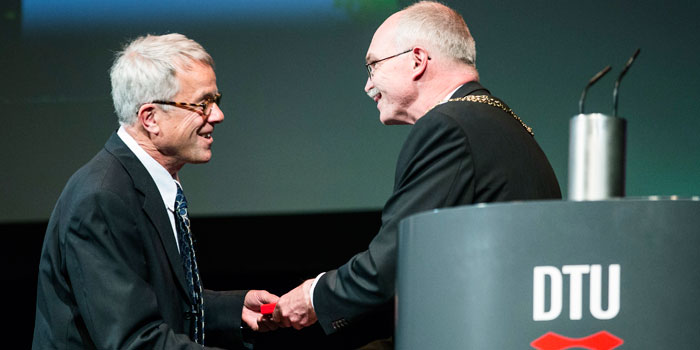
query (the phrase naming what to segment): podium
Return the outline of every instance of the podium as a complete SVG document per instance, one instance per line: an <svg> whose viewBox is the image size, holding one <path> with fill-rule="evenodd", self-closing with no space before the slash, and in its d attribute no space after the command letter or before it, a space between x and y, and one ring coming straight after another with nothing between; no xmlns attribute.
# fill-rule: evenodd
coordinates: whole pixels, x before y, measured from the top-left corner
<svg viewBox="0 0 700 350"><path fill-rule="evenodd" d="M401 222L398 240L395 346L397 350L454 349L534 349L545 350L582 349L606 350L617 349L700 349L700 199L696 197L686 199L650 197L581 202L565 201L542 201L484 204L446 209L412 215Z"/></svg>

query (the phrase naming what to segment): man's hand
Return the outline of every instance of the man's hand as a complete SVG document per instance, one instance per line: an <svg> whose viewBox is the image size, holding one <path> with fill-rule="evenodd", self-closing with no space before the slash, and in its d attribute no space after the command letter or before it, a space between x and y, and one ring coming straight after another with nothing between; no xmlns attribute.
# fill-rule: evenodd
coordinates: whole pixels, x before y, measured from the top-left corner
<svg viewBox="0 0 700 350"><path fill-rule="evenodd" d="M278 301L279 297L263 290L250 290L246 295L244 301L244 306L242 312L242 319L252 330L257 331L264 332L277 329L279 325L273 321L269 316L263 316L260 312L260 308L261 304L274 303Z"/></svg>
<svg viewBox="0 0 700 350"><path fill-rule="evenodd" d="M317 321L317 318L311 302L310 291L311 286L314 280L310 278L297 287L281 297L278 301L272 317L274 321L279 323L283 327L293 327L298 330L311 325Z"/></svg>

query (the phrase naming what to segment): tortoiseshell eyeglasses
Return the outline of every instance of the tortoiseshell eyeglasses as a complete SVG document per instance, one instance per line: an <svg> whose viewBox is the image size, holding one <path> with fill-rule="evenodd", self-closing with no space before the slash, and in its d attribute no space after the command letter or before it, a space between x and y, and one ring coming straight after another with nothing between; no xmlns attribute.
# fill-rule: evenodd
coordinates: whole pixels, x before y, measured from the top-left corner
<svg viewBox="0 0 700 350"><path fill-rule="evenodd" d="M171 105L176 107L189 109L196 108L201 108L201 112L204 116L208 117L211 113L214 104L220 107L220 103L222 95L219 92L215 95L206 97L203 103L196 104L194 103L179 102L156 100L149 103L160 104Z"/></svg>

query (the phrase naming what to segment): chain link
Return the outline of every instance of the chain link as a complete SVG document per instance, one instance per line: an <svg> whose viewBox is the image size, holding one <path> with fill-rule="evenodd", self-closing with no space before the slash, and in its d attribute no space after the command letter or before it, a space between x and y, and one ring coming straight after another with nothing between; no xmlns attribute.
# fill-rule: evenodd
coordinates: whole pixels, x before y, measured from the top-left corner
<svg viewBox="0 0 700 350"><path fill-rule="evenodd" d="M509 114L521 124L526 130L530 135L534 137L534 133L532 128L526 125L511 109L506 107L501 101L487 95L468 95L463 97L450 99L442 103L448 102L465 101L480 103L489 105L495 107L499 108Z"/></svg>

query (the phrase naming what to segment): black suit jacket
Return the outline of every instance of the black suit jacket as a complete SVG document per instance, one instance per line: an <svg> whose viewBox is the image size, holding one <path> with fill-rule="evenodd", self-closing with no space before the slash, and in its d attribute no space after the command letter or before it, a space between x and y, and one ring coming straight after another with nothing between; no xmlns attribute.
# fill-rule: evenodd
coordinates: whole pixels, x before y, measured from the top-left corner
<svg viewBox="0 0 700 350"><path fill-rule="evenodd" d="M313 300L319 323L326 333L351 325L363 316L393 300L396 264L396 242L399 221L412 214L433 209L478 203L506 201L561 198L560 188L551 165L533 137L511 115L496 107L474 102L449 102L435 107L416 122L402 148L396 167L394 191L382 210L382 226L369 245L369 249L354 256L344 265L323 275L315 286ZM472 95L491 95L478 82L469 82L456 91L453 97Z"/></svg>
<svg viewBox="0 0 700 350"><path fill-rule="evenodd" d="M71 177L62 193L50 218L41 254L38 283L36 317L33 342L33 349L202 349L188 337L194 325L194 318L188 313L192 301L187 290L183 267L167 212L157 187L145 168L118 136L113 134L99 153ZM205 333L225 331L239 342L242 307L245 291L216 292L204 291Z"/></svg>

